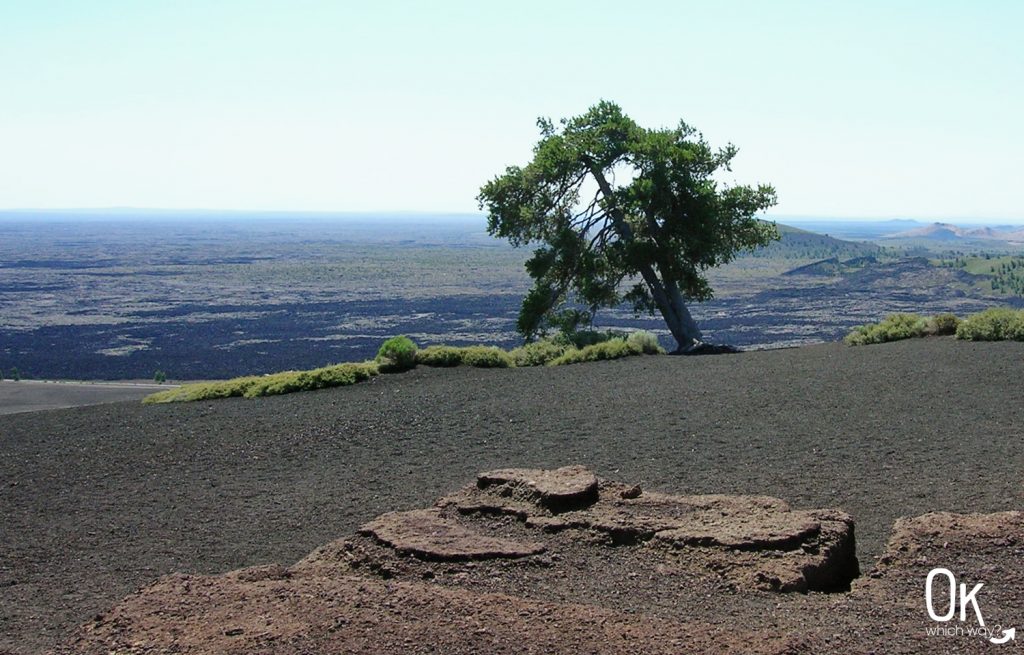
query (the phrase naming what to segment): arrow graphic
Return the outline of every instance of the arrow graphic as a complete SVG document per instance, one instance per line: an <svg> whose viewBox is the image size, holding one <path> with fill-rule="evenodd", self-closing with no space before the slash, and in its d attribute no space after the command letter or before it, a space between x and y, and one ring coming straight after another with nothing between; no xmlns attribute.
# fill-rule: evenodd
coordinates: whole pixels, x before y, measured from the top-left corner
<svg viewBox="0 0 1024 655"><path fill-rule="evenodd" d="M1003 629L1002 636L997 638L995 637L990 638L990 642L994 644L1003 644L1015 639L1015 628Z"/></svg>

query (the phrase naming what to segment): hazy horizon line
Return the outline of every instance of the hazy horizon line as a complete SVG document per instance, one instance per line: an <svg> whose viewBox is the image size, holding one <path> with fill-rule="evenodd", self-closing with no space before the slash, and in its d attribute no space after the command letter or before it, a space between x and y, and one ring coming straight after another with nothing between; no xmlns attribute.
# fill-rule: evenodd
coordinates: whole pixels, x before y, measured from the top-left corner
<svg viewBox="0 0 1024 655"><path fill-rule="evenodd" d="M0 208L0 215L21 213L32 214L126 214L130 213L171 215L178 214L218 214L277 215L284 214L298 216L360 216L365 217L404 216L483 218L487 215L482 212L402 209L349 210L301 209L262 209L206 208L198 207L180 208L118 206L104 207L28 207ZM949 223L1024 224L1024 217L954 216L931 216L927 217L900 215L874 216L855 216L820 214L765 213L762 218L775 221L784 220L805 222L828 221L875 223L904 221L928 224L935 223Z"/></svg>

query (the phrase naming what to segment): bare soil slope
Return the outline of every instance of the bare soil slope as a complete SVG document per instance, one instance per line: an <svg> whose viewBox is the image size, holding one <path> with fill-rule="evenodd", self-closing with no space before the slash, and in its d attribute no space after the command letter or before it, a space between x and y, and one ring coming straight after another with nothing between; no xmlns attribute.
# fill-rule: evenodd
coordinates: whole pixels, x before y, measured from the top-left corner
<svg viewBox="0 0 1024 655"><path fill-rule="evenodd" d="M838 507L854 517L861 569L870 571L897 518L934 511L989 512L1022 508L1022 433L1024 344L977 344L931 339L857 348L834 345L699 358L659 357L548 369L494 370L419 370L354 387L255 400L233 400L174 406L143 406L134 402L0 417L0 508L0 649L29 654L51 646L131 592L170 572L216 573L259 564L295 562L320 545L349 534L383 512L424 507L485 469L511 466L549 468L579 463L605 477L684 494L726 493L775 496L797 509Z"/></svg>

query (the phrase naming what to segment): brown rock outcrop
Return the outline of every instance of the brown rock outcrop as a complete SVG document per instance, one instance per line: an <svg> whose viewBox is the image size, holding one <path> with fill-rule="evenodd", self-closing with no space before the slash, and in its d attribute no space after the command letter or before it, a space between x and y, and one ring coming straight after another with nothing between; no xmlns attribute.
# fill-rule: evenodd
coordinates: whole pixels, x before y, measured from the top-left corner
<svg viewBox="0 0 1024 655"><path fill-rule="evenodd" d="M425 559L443 561L477 560L500 558L515 558L538 554L544 551L544 545L530 542L519 542L508 539L490 537L464 527L452 520L444 517L435 509L387 513L360 528L360 533L371 536L401 553L414 555Z"/></svg>
<svg viewBox="0 0 1024 655"><path fill-rule="evenodd" d="M219 576L168 576L130 596L110 612L85 625L56 652L62 654L223 653L466 653L579 652L602 653L864 653L992 652L987 639L932 636L922 594L927 571L941 565L969 584L986 583L978 602L990 626L1013 627L1024 593L1015 583L1024 576L1024 513L968 514L935 513L897 521L889 545L875 569L842 594L773 593L846 589L857 572L852 519L836 509L795 510L779 499L760 496L678 496L650 491L623 494L633 487L590 478L587 470L574 467L551 472L511 469L483 474L480 481L440 500L434 508L384 514L363 526L357 535L326 544L295 565L254 567Z"/></svg>

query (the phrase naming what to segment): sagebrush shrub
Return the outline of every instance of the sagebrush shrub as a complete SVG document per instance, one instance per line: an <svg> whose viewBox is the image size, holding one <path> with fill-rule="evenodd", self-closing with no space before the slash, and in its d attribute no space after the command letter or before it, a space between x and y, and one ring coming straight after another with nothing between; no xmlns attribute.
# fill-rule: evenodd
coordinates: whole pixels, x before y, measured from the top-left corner
<svg viewBox="0 0 1024 655"><path fill-rule="evenodd" d="M581 348L571 348L558 358L549 362L548 366L555 366L594 361L616 359L629 356L642 354L642 350L637 346L629 344L624 338L614 338L609 340Z"/></svg>
<svg viewBox="0 0 1024 655"><path fill-rule="evenodd" d="M545 339L514 348L509 354L515 366L522 367L542 366L562 355L570 346L565 343L558 343L549 339Z"/></svg>
<svg viewBox="0 0 1024 655"><path fill-rule="evenodd" d="M554 337L554 342L579 349L605 342L614 339L624 339L626 335L624 333L615 331L577 330L578 331L563 332Z"/></svg>
<svg viewBox="0 0 1024 655"><path fill-rule="evenodd" d="M884 318L880 323L857 326L843 339L849 345L863 345L881 343L924 336L928 326L928 320L918 314L908 313L897 313Z"/></svg>
<svg viewBox="0 0 1024 655"><path fill-rule="evenodd" d="M414 368L416 364L417 347L413 341L404 335L400 335L388 339L382 344L376 356L381 372L386 373L391 373L404 371Z"/></svg>
<svg viewBox="0 0 1024 655"><path fill-rule="evenodd" d="M433 367L451 367L458 366L463 363L463 349L456 347L440 345L434 345L417 351L416 356L416 360L417 364Z"/></svg>
<svg viewBox="0 0 1024 655"><path fill-rule="evenodd" d="M362 363L346 363L305 371L289 371L261 376L246 376L223 381L215 381L190 384L149 395L142 402L149 404L208 400L233 397L243 397L250 398L355 384L378 374L378 366L372 362Z"/></svg>
<svg viewBox="0 0 1024 655"><path fill-rule="evenodd" d="M992 308L973 315L961 321L956 331L957 338L966 340L985 341L1013 340L1024 341L1024 310L1016 310L1008 308Z"/></svg>
<svg viewBox="0 0 1024 655"><path fill-rule="evenodd" d="M928 335L943 336L955 334L960 323L960 319L952 313L941 313L928 318L926 331Z"/></svg>
<svg viewBox="0 0 1024 655"><path fill-rule="evenodd" d="M626 340L628 344L639 349L643 354L664 354L666 351L662 348L656 335L646 331L638 331L630 333Z"/></svg>
<svg viewBox="0 0 1024 655"><path fill-rule="evenodd" d="M482 368L507 368L513 365L512 359L507 352L495 346L469 346L462 349L462 363L470 366Z"/></svg>

